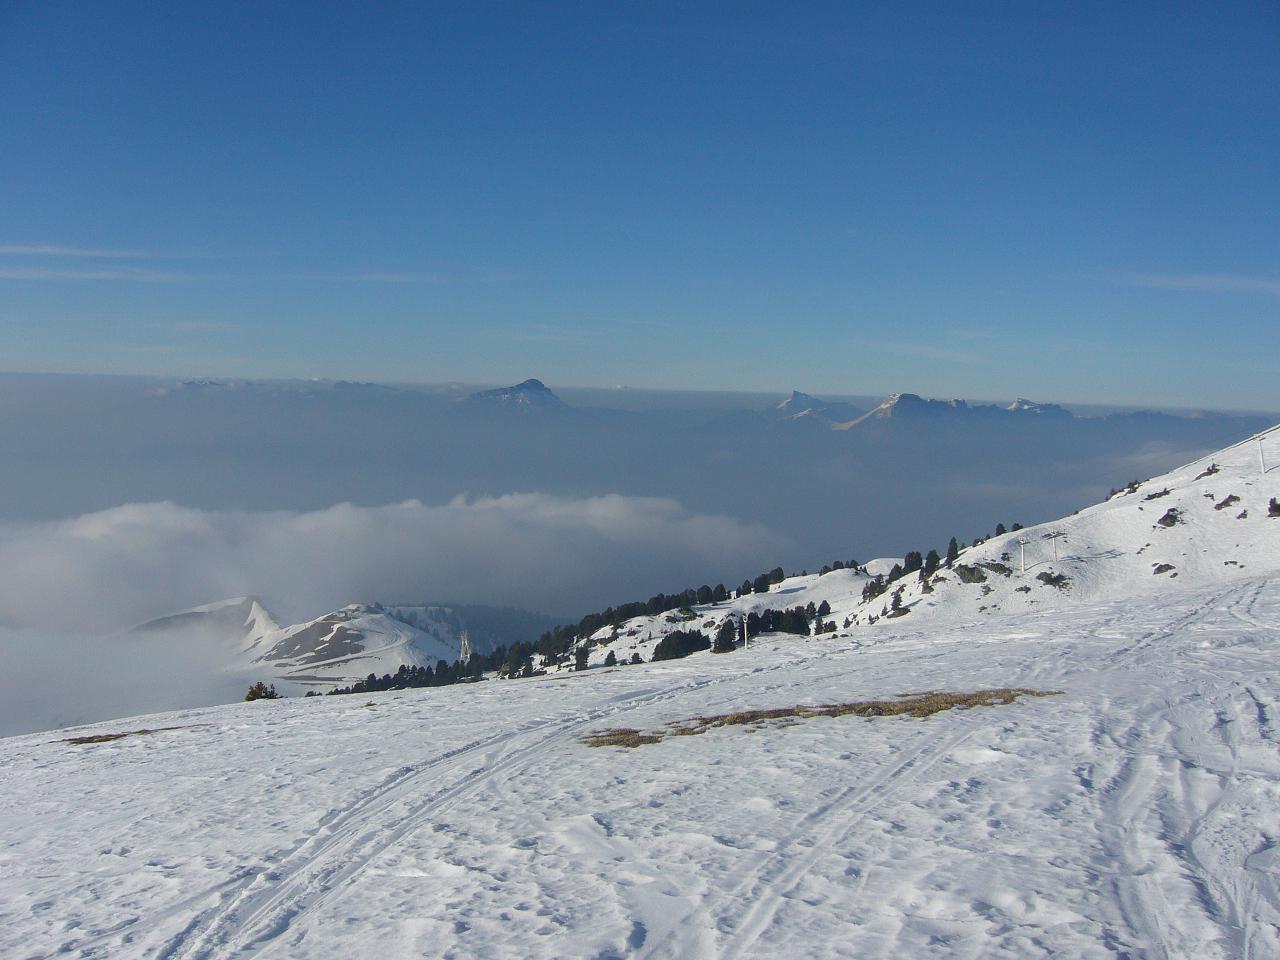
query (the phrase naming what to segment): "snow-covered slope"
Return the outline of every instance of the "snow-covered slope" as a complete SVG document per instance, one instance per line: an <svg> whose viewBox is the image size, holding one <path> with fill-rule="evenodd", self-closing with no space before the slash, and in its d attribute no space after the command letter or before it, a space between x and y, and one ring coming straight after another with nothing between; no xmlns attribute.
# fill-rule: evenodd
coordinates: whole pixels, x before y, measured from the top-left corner
<svg viewBox="0 0 1280 960"><path fill-rule="evenodd" d="M840 633L849 635L905 617L914 622L979 618L1009 611L1069 607L1102 599L1149 595L1220 583L1242 576L1280 573L1280 518L1270 514L1271 499L1280 499L1280 426L1159 477L1132 486L1072 516L1009 533L961 550L953 567L943 567L925 581L915 572L890 583L881 595L864 600L863 593L871 577L885 578L901 558L874 560L857 569L788 578L763 593L632 620L598 630L588 639L590 663L603 662L611 650L617 658L648 657L661 638L674 630L700 630L712 638L726 618L738 619L753 612L827 603L831 611L821 619L835 622ZM1262 473L1258 442L1275 468ZM932 545L944 553L945 543Z"/></svg>
<svg viewBox="0 0 1280 960"><path fill-rule="evenodd" d="M1245 572L1231 582L1154 596L928 625L904 619L848 637L762 641L746 651L560 677L192 710L75 730L80 735L156 730L103 743L67 744L69 732L0 739L0 956L240 958L864 957L1270 958L1280 955L1280 754L1276 719L1280 704L1280 583ZM666 722L735 710L875 698L921 689L966 690L1012 685L1063 691L1057 696L916 718L823 718L757 728L728 727L630 750L588 748L578 738L606 727L661 728Z"/></svg>
<svg viewBox="0 0 1280 960"><path fill-rule="evenodd" d="M919 618L982 614L1044 606L1065 606L1103 598L1164 593L1179 585L1210 585L1239 577L1240 573L1273 574L1280 569L1280 518L1271 514L1270 501L1280 497L1280 427L1153 479L1127 487L1104 502L1057 521L1013 532L962 551L953 569L943 569L926 581L915 574L904 578L871 603L852 603L839 609L859 625L890 614L893 593L901 587L901 609ZM1263 473L1263 458L1269 456L1276 468Z"/></svg>
<svg viewBox="0 0 1280 960"><path fill-rule="evenodd" d="M374 674L394 673L399 666L435 666L440 659L451 663L459 658L463 622L451 608L439 606L385 606L381 604L352 604L309 622L262 634L253 649L254 662L270 669L277 681L325 690ZM493 638L477 635L471 645L475 653L486 653L494 649Z"/></svg>

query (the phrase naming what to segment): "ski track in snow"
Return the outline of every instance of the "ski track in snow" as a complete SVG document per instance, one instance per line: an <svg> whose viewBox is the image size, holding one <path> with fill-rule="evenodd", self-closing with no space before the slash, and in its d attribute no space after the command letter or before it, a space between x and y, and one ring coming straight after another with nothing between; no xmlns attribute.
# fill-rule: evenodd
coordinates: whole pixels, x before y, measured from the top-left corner
<svg viewBox="0 0 1280 960"><path fill-rule="evenodd" d="M96 763L217 767L229 783L254 766L255 742L281 772L313 760L335 768L333 786L317 783L281 808L294 825L282 833L255 833L252 804L197 797L186 821L160 813L178 802L160 776L139 808L154 819L146 831L108 805L94 829L121 835L51 845L70 809L49 801L54 829L23 836L7 819L0 886L0 955L18 957L274 958L347 956L738 958L804 956L1264 958L1280 955L1280 759L1273 720L1278 688L1272 664L1280 583L1256 577L1149 603L1121 602L859 638L763 642L749 652L552 679L370 697L335 698L184 712L174 723L220 721L230 740L202 761L194 730L74 749L41 735L2 741L7 769L83 783ZM1065 690L1061 696L915 719L823 719L753 731L722 729L631 751L585 748L580 735L607 726L657 727L667 721L738 706L828 701L930 688L970 689L1004 683ZM96 876L121 855L174 870L172 885L117 889ZM434 713L467 718L459 732L425 755L421 739L395 739ZM187 831L223 839L229 852L204 871L182 866ZM363 769L345 754L380 755L384 740L397 765ZM20 808L5 777L6 808Z"/></svg>
<svg viewBox="0 0 1280 960"><path fill-rule="evenodd" d="M223 901L199 917L157 953L164 960L197 960L217 956L254 957L285 935L298 917L323 905L329 895L407 832L465 800L471 793L489 787L539 761L555 744L573 740L588 725L614 718L636 704L653 705L732 678L707 677L671 690L648 691L622 697L600 709L496 734L413 767L404 767L386 782L369 790L339 814L324 818L320 832L280 859L279 866L241 878L232 890L210 890ZM423 775L445 778L455 769L463 771L451 785L425 797L416 797ZM782 665L770 665L757 672L781 669ZM903 769L915 763L914 758L903 762Z"/></svg>

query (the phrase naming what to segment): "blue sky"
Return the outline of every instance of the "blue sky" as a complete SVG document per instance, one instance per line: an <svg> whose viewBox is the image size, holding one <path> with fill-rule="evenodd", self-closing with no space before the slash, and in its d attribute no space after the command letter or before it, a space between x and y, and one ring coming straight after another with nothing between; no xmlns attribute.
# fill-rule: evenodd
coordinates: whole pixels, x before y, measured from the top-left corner
<svg viewBox="0 0 1280 960"><path fill-rule="evenodd" d="M553 384L875 393L904 388L925 394L1280 409L1275 343L1280 324L1280 9L1273 4L1066 4L440 3L395 5L15 2L0 6L0 370L494 382L538 376Z"/></svg>

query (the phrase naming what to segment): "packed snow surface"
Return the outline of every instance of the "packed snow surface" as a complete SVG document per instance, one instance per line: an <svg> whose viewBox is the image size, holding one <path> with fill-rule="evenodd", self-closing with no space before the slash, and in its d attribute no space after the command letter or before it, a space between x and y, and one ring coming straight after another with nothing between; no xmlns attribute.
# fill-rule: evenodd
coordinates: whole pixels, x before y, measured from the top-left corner
<svg viewBox="0 0 1280 960"><path fill-rule="evenodd" d="M102 743L69 745L66 731L1 740L0 955L8 957L838 957L1272 957L1280 955L1280 759L1276 738L1280 584L1260 576L1205 588L1171 590L1158 602L1109 602L912 631L906 623L859 638L763 639L744 652L559 677L193 710L79 729L76 734L179 727ZM654 728L699 714L876 697L926 689L967 690L1010 685L1063 691L1057 696L918 719L822 718L760 729L726 728L630 750L583 746L581 735L608 727Z"/></svg>
<svg viewBox="0 0 1280 960"><path fill-rule="evenodd" d="M1247 443L1062 521L1072 552L969 584L948 568L929 593L917 578L901 599L912 614L890 617L860 598L868 576L846 571L785 582L769 593L693 611L700 620L773 600L829 599L835 615L864 621L818 637L767 635L730 654L394 693L269 701L184 711L0 741L0 956L106 958L607 957L1068 957L1271 958L1280 956L1280 676L1280 517L1269 516L1280 470L1263 475ZM612 727L659 730L669 723L728 712L1014 686L1056 695L917 718L826 717L715 729L630 749L588 747L581 738ZM959 562L996 564L1008 545L998 539L965 552ZM77 745L67 737L136 733ZM1069 577L1062 587L1037 580L1041 571Z"/></svg>

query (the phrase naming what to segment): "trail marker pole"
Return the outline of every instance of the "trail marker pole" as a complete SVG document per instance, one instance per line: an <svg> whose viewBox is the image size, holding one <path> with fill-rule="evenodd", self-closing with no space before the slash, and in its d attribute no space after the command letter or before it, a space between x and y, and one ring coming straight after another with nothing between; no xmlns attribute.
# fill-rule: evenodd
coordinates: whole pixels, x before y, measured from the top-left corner
<svg viewBox="0 0 1280 960"><path fill-rule="evenodd" d="M744 650L749 648L749 636L747 626L747 616L744 611L741 618L741 625L744 644Z"/></svg>
<svg viewBox="0 0 1280 960"><path fill-rule="evenodd" d="M1018 541L1020 548L1021 572L1024 575L1026 571L1025 554L1025 547L1028 541L1020 537Z"/></svg>
<svg viewBox="0 0 1280 960"><path fill-rule="evenodd" d="M1265 456L1262 436L1257 437L1260 466L1260 473L1265 476L1266 470Z"/></svg>

